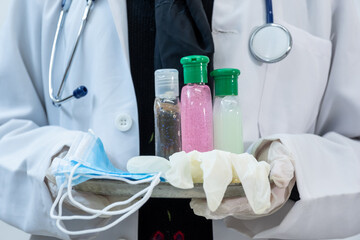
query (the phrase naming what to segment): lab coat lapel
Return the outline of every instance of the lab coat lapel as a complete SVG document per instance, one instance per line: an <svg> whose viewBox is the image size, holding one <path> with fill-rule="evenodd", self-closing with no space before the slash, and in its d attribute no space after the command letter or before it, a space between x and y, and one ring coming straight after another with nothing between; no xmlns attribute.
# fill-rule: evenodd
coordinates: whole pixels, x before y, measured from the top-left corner
<svg viewBox="0 0 360 240"><path fill-rule="evenodd" d="M109 6L110 7L113 18L119 38L120 41L128 64L130 66L129 58L128 37L127 15L127 9L126 0L108 0Z"/></svg>

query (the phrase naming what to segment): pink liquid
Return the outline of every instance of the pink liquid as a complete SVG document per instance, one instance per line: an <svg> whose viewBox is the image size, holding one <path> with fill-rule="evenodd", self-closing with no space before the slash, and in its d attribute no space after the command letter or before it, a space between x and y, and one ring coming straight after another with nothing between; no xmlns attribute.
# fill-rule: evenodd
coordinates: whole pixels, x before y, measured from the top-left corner
<svg viewBox="0 0 360 240"><path fill-rule="evenodd" d="M212 107L211 93L210 89L207 85L199 84L189 84L182 87L181 102L181 120L182 142L182 151L188 152L195 150L202 152L213 150L213 130Z"/></svg>

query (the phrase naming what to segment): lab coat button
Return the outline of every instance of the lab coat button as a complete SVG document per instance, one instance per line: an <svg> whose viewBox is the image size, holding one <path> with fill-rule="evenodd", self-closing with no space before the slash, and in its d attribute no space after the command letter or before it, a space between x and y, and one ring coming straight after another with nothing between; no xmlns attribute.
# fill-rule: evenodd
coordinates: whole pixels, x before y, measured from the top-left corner
<svg viewBox="0 0 360 240"><path fill-rule="evenodd" d="M123 132L127 131L131 128L132 124L132 119L130 115L128 114L119 114L115 119L115 125L117 129Z"/></svg>

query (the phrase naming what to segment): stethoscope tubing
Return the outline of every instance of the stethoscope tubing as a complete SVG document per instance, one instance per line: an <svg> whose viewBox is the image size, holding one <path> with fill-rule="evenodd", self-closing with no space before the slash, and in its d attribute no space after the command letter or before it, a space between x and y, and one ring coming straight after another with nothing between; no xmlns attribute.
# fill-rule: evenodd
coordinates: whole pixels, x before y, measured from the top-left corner
<svg viewBox="0 0 360 240"><path fill-rule="evenodd" d="M273 23L273 15L272 0L265 0L266 2L266 23L269 24Z"/></svg>

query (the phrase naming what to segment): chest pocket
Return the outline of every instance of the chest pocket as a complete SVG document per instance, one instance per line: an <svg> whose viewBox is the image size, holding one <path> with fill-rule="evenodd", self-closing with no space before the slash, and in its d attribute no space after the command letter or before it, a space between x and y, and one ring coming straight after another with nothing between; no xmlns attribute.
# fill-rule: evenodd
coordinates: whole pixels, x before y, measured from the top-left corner
<svg viewBox="0 0 360 240"><path fill-rule="evenodd" d="M283 60L277 63L267 65L266 74L266 79L264 85L259 115L259 126L261 135L264 136L276 133L313 133L317 117L321 102L327 83L331 57L331 42L314 36L303 30L281 22L292 34L293 42L293 48L287 57Z"/></svg>

